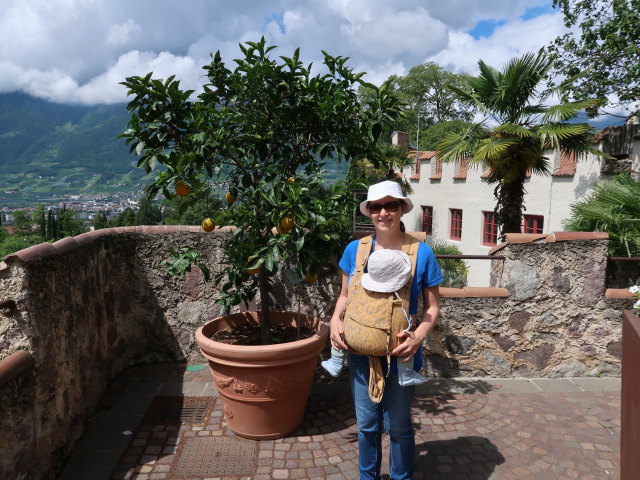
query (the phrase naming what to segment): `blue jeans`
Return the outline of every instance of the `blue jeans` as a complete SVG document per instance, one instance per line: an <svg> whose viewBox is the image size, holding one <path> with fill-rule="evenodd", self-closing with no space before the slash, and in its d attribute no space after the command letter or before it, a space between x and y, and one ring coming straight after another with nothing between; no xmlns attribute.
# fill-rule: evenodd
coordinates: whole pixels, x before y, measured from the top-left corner
<svg viewBox="0 0 640 480"><path fill-rule="evenodd" d="M392 373L386 378L383 399L379 405L371 401L368 394L369 370L369 359L365 356L350 354L348 356L350 385L354 399L358 429L359 467L361 480L379 480L382 457L382 447L381 443L383 428L390 434L390 480L403 480L412 478L414 469L415 439L410 412L415 386L401 387L398 383L397 373Z"/></svg>

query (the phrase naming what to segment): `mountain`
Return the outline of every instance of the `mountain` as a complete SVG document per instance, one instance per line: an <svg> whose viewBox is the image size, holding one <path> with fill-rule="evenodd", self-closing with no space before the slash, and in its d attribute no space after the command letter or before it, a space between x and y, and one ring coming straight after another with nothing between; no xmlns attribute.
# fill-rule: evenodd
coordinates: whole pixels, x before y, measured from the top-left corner
<svg viewBox="0 0 640 480"><path fill-rule="evenodd" d="M139 193L149 179L145 179L143 170L135 168L136 157L129 153L123 139L116 138L126 127L129 117L124 104L91 106L78 106L57 104L34 98L24 94L0 94L0 205L19 205L79 195L120 192Z"/></svg>
<svg viewBox="0 0 640 480"><path fill-rule="evenodd" d="M135 155L129 153L129 148L122 139L117 138L125 129L130 117L125 104L90 106L77 106L52 103L22 94L0 94L0 207L9 206L15 207L62 201L74 195L85 196L94 194L129 193L138 198L145 186L151 182L152 176L144 176L144 171L135 167L137 161ZM349 164L327 164L327 181L333 181L344 178Z"/></svg>

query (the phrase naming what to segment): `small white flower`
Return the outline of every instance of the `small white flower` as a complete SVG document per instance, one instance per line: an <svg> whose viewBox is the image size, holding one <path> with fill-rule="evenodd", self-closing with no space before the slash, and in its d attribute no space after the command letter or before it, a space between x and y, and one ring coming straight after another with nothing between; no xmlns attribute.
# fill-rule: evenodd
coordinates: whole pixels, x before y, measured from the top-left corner
<svg viewBox="0 0 640 480"><path fill-rule="evenodd" d="M629 291L632 293L636 293L640 292L640 286L636 285L632 285L634 286L629 287Z"/></svg>

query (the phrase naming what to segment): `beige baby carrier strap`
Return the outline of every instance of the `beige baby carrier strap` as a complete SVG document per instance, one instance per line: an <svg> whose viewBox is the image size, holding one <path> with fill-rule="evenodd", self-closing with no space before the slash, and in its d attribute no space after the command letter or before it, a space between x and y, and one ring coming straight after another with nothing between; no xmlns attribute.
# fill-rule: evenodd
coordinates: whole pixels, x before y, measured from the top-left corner
<svg viewBox="0 0 640 480"><path fill-rule="evenodd" d="M385 380L380 357L386 355L388 367L390 363L390 352L399 345L397 334L409 326L406 313L409 308L410 289L415 272L417 253L420 241L405 233L403 241L402 251L408 254L411 260L411 276L405 285L396 292L387 293L373 292L362 287L361 280L371 252L373 237L368 236L360 240L356 256L356 266L349 287L344 319L344 333L345 341L352 353L368 356L370 369L369 382L369 396L373 402L378 403L382 400Z"/></svg>

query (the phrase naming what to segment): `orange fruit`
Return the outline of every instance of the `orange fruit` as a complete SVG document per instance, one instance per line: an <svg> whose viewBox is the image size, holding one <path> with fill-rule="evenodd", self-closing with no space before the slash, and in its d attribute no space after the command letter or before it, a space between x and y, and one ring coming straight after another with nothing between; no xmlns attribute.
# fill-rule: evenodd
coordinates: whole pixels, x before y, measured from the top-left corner
<svg viewBox="0 0 640 480"><path fill-rule="evenodd" d="M227 192L225 196L226 201L230 204L232 204L236 201L236 197L230 192Z"/></svg>
<svg viewBox="0 0 640 480"><path fill-rule="evenodd" d="M255 275L260 271L260 267L253 269L246 269L246 272L250 275Z"/></svg>
<svg viewBox="0 0 640 480"><path fill-rule="evenodd" d="M189 195L191 188L187 183L182 180L178 180L175 184L175 190L176 194L183 197Z"/></svg>
<svg viewBox="0 0 640 480"><path fill-rule="evenodd" d="M318 279L318 273L310 274L312 273L308 272L305 274L305 278L308 283L316 283Z"/></svg>
<svg viewBox="0 0 640 480"><path fill-rule="evenodd" d="M295 219L293 216L289 215L284 215L280 220L278 226L278 231L282 234L286 234L290 232L295 226Z"/></svg>
<svg viewBox="0 0 640 480"><path fill-rule="evenodd" d="M201 226L202 230L206 232L210 232L214 230L215 226L215 221L211 218L207 218L202 221Z"/></svg>
<svg viewBox="0 0 640 480"><path fill-rule="evenodd" d="M287 178L287 183L294 183L296 182L296 178L294 176Z"/></svg>

